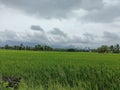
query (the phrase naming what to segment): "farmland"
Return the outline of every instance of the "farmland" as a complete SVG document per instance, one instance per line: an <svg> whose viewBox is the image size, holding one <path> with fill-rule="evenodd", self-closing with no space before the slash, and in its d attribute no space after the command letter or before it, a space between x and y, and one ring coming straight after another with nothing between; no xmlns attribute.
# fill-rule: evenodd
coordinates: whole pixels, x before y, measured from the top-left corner
<svg viewBox="0 0 120 90"><path fill-rule="evenodd" d="M45 52L35 51L27 51L7 50L0 50L0 77L1 77L0 81L2 82L2 78L3 76L8 77L20 77L21 79L20 83L19 84L19 90L120 90L120 54L110 54L112 53L104 54L93 53L73 52L51 52L43 51ZM5 89L5 87L1 85L2 90L9 90L10 88Z"/></svg>

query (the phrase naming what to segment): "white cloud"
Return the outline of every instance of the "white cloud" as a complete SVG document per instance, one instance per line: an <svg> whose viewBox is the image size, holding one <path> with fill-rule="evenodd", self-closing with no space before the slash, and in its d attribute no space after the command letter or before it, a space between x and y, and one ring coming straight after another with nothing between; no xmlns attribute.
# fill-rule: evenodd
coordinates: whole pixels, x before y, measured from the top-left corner
<svg viewBox="0 0 120 90"><path fill-rule="evenodd" d="M70 0L68 3L68 0L57 0L53 2L54 1L48 0L31 0L27 1L23 0L0 0L0 41L5 42L11 41L16 42L27 42L43 44L48 44L57 47L67 47L71 46L78 47L87 47L85 46L93 47L97 47L103 44L109 44L120 43L119 40L120 35L116 33L119 33L120 25L120 15L119 11L120 1L118 0Z"/></svg>

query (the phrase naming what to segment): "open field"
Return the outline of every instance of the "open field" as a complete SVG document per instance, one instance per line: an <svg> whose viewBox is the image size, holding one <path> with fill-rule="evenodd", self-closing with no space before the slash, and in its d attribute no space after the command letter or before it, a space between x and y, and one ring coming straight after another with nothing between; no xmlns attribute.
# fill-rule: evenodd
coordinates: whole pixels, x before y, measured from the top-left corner
<svg viewBox="0 0 120 90"><path fill-rule="evenodd" d="M120 90L120 54L105 54L91 53L71 52L46 52L24 51L4 50L0 50L0 72L1 82L3 76L10 77L20 77L21 79L20 83L19 90ZM10 89L6 89L1 85L2 90L8 90Z"/></svg>

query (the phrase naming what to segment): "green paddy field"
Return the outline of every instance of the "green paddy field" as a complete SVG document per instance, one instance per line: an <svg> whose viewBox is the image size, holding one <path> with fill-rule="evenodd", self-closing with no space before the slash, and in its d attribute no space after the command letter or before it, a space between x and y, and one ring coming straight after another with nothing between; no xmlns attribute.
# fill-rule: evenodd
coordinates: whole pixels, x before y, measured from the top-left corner
<svg viewBox="0 0 120 90"><path fill-rule="evenodd" d="M50 52L30 51L24 51L4 50L0 50L0 90L15 90L12 88L6 88L7 84L7 82L2 82L2 77L19 77L21 78L18 89L16 90L120 90L120 54L110 54L112 53L106 54L93 53L73 52Z"/></svg>

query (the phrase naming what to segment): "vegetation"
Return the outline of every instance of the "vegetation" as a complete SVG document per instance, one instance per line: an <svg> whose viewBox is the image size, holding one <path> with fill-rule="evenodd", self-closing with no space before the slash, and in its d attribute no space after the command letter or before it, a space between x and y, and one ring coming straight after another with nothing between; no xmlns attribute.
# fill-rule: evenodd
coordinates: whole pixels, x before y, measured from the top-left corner
<svg viewBox="0 0 120 90"><path fill-rule="evenodd" d="M4 46L0 47L2 49L16 50L29 50L42 51L52 51L53 50L50 46L44 45L45 46L39 45L39 44L32 47L33 46L24 46L23 44L12 46L11 46L7 44Z"/></svg>
<svg viewBox="0 0 120 90"><path fill-rule="evenodd" d="M120 90L120 55L118 54L111 54L113 53L105 54L92 53L72 52L46 52L26 51L6 50L0 50L0 72L1 80L0 89L3 90L12 90L9 88L5 88L8 86L9 82L4 82L3 79L7 76L10 80L15 79L21 78L18 90Z"/></svg>
<svg viewBox="0 0 120 90"><path fill-rule="evenodd" d="M55 51L70 52L91 52L106 53L120 53L120 48L119 44L109 46L105 45L103 45L100 47L96 49L90 49L89 47L83 48L85 49L71 48L52 48L51 46L45 45L44 46L37 44L39 45L31 46L26 46L28 45L24 46L23 44L12 46L11 46L7 44L5 46L1 46L0 49L15 50L22 50L37 51Z"/></svg>
<svg viewBox="0 0 120 90"><path fill-rule="evenodd" d="M108 45L103 45L99 48L96 50L100 53L106 53L110 52L111 53L120 53L120 48L119 44L115 44L117 45L106 46Z"/></svg>

